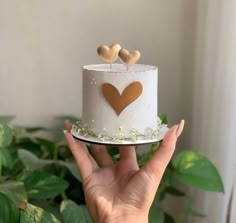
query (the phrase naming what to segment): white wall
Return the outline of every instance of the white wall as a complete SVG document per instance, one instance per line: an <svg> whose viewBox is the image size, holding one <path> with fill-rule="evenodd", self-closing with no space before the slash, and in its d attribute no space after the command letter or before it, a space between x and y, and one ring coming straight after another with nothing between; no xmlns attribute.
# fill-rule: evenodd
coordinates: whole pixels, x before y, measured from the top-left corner
<svg viewBox="0 0 236 223"><path fill-rule="evenodd" d="M19 122L30 124L39 123L44 124L48 123L52 115L59 114L72 114L80 117L81 109L81 79L80 70L82 65L90 63L101 63L96 53L96 49L99 44L117 42L130 49L139 49L142 53L141 63L158 65L160 74L159 79L160 86L159 93L159 104L160 112L168 112L172 124L184 117L188 118L188 111L192 106L187 107L186 100L190 101L187 91L190 86L183 81L191 78L188 70L191 63L192 29L192 14L193 8L190 0L179 0L175 2L168 0L131 0L127 1L95 0L39 0L0 0L0 114L16 114Z"/></svg>

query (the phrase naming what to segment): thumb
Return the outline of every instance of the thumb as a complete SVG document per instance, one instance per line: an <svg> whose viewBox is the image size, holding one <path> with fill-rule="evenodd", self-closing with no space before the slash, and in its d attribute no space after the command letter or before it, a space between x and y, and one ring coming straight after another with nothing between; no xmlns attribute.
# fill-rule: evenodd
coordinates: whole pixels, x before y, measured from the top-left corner
<svg viewBox="0 0 236 223"><path fill-rule="evenodd" d="M154 179L158 186L160 182L164 172L174 152L176 145L177 140L178 138L181 134L183 130L184 126L184 120L181 120L180 124L178 125L173 126L166 134L160 146L149 161L143 166L143 170L145 171L147 175Z"/></svg>

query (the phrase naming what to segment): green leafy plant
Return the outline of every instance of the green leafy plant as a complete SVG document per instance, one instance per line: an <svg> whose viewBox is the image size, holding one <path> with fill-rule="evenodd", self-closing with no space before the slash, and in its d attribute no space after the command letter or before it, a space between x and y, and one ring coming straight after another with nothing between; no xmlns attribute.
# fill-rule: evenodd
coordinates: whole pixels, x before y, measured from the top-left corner
<svg viewBox="0 0 236 223"><path fill-rule="evenodd" d="M91 220L85 205L84 195L80 178L75 162L65 142L62 131L64 127L63 120L68 119L75 123L76 118L63 116L57 118L58 124L54 128L34 127L25 127L12 124L13 117L10 116L0 117L0 223L64 223L70 222L77 223L90 223ZM168 165L150 211L149 218L149 223L176 223L175 218L165 211L165 207L162 205L167 195L176 196L186 200L187 208L183 209L183 213L203 217L204 216L193 209L193 203L191 198L183 189L184 185L193 188L207 191L222 192L224 191L222 180L216 168L208 158L193 150L187 150L176 154ZM137 155L138 164L141 167L146 163L158 148L160 144L153 144L147 152ZM114 161L117 161L118 148L109 146L108 151ZM41 137L43 131L52 138ZM167 124L167 117L162 115L162 121Z"/></svg>

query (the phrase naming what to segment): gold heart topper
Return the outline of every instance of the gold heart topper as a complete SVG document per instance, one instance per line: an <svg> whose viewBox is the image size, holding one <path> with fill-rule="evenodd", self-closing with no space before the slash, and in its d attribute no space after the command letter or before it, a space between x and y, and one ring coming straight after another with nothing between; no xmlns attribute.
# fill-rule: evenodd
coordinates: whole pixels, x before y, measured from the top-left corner
<svg viewBox="0 0 236 223"><path fill-rule="evenodd" d="M107 63L111 64L117 60L118 56L118 52L120 51L121 47L119 44L114 44L110 46L110 47L106 45L102 45L97 48L97 52L98 54L101 58L103 60Z"/></svg>
<svg viewBox="0 0 236 223"><path fill-rule="evenodd" d="M136 50L131 52L129 52L129 51L125 49L121 49L118 54L123 63L126 64L127 67L132 65L136 63L140 58L141 56L140 52Z"/></svg>
<svg viewBox="0 0 236 223"><path fill-rule="evenodd" d="M111 106L114 110L116 113L118 117L122 111L129 105L133 102L141 95L143 88L141 83L137 81L130 83L124 90L120 96L120 94L116 87L109 83L104 83L102 86L102 91L103 95L107 101Z"/></svg>

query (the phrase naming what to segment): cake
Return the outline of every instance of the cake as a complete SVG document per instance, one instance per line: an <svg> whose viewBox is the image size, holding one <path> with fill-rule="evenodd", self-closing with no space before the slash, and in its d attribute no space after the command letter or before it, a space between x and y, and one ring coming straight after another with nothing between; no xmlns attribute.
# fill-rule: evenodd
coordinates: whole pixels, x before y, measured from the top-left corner
<svg viewBox="0 0 236 223"><path fill-rule="evenodd" d="M168 129L165 125L162 125L158 115L158 72L157 67L149 65L136 64L141 55L139 51L135 50L131 52L123 48L118 44L114 44L110 46L102 45L97 48L97 53L106 64L93 64L82 67L82 89L83 93L82 100L82 117L77 123L73 125L71 132L73 136L79 139L90 142L95 143L123 145L124 144L139 144L156 142L161 140ZM118 64L112 64L119 58L122 63Z"/></svg>
<svg viewBox="0 0 236 223"><path fill-rule="evenodd" d="M135 64L133 65L127 70L123 64L113 64L111 69L109 64L95 64L93 65L88 65L83 67L82 74L82 117L73 128L80 135L86 137L93 137L103 141L120 142L129 141L134 142L138 140L154 139L158 136L160 129L160 121L158 117L158 72L157 67L149 65Z"/></svg>

